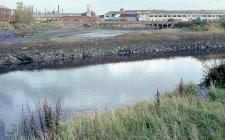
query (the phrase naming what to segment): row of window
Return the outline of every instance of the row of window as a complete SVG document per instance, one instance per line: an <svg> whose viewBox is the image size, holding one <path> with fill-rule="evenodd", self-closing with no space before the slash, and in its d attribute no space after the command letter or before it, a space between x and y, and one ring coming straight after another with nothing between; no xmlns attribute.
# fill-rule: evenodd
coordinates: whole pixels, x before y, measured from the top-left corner
<svg viewBox="0 0 225 140"><path fill-rule="evenodd" d="M225 15L149 15L150 19L152 17L170 17L168 18L173 17L206 17L210 18L214 17L212 18L219 17L225 17Z"/></svg>
<svg viewBox="0 0 225 140"><path fill-rule="evenodd" d="M4 10L0 9L0 14L10 14L10 11L8 10Z"/></svg>

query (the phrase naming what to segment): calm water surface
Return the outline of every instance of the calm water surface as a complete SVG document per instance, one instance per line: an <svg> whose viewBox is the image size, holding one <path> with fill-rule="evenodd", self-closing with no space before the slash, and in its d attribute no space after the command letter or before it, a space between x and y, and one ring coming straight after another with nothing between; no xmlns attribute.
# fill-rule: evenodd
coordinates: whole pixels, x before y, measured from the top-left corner
<svg viewBox="0 0 225 140"><path fill-rule="evenodd" d="M161 92L168 91L174 89L182 77L186 83L191 81L197 84L200 82L203 76L203 68L202 64L198 59L190 57L178 57L176 58L151 60L132 62L98 65L78 68L70 69L53 70L31 71L18 71L0 75L0 120L7 122L15 122L20 118L22 106L30 105L31 110L35 109L35 104L39 101L43 102L46 99L52 106L58 98L61 99L62 109L73 112L88 112L100 110L107 108L114 108L119 106L132 104L140 100L153 100L157 89L160 89Z"/></svg>

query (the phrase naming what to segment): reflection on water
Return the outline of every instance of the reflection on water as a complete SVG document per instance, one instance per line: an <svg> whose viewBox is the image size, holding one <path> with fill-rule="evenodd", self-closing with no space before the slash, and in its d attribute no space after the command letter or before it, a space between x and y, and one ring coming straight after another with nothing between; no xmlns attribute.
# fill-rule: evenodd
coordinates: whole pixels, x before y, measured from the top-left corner
<svg viewBox="0 0 225 140"><path fill-rule="evenodd" d="M136 102L139 100L149 100L153 99L158 88L161 92L174 89L175 87L182 77L186 82L191 81L198 84L203 76L202 65L200 61L191 57L180 58L151 60L132 62L100 65L78 68L74 69L54 70L30 71L18 71L0 75L0 120L7 122L13 122L18 120L22 109L22 105L30 104L31 110L35 108L35 103L46 100L53 105L60 97L63 109L73 111L71 112L82 111L95 111L100 109L116 107L122 105L128 105Z"/></svg>

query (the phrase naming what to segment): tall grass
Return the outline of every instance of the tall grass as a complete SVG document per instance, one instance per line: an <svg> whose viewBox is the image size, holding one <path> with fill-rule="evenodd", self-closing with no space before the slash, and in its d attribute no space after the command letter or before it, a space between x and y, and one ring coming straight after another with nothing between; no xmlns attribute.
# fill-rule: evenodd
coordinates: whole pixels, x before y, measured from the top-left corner
<svg viewBox="0 0 225 140"><path fill-rule="evenodd" d="M61 109L60 100L58 100L54 109L50 106L48 104L46 100L42 105L40 104L38 104L36 105L37 111L33 113L30 112L29 105L28 108L28 112L30 113L24 113L24 109L23 112L23 122L22 129L23 127L23 132L20 136L24 139L54 139L55 136L59 133L60 129L60 121Z"/></svg>
<svg viewBox="0 0 225 140"><path fill-rule="evenodd" d="M193 85L184 85L184 96L180 96L179 88L173 92L160 97L158 93L157 94L156 103L143 101L129 107L125 107L115 111L100 114L94 113L90 115L78 117L69 123L62 124L62 128L57 138L60 139L94 139L98 140L113 139L160 139L167 140L173 139L192 140L203 139L201 140L210 139L225 139L225 115L224 100L221 101L216 98L209 98L199 104L195 97L196 89L197 87ZM217 95L219 94L217 90L212 88L210 91ZM159 97L161 102L159 104ZM222 97L225 97L224 93Z"/></svg>

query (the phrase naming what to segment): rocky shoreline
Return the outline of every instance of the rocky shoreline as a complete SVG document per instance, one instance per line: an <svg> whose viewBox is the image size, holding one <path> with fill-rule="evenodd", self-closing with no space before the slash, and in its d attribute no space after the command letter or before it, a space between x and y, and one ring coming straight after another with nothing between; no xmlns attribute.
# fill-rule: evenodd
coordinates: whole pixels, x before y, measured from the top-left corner
<svg viewBox="0 0 225 140"><path fill-rule="evenodd" d="M0 45L0 73L3 73L16 70L28 70L50 68L60 68L71 67L112 62L127 61L141 60L155 58L178 56L193 56L210 54L215 53L225 53L225 38L217 38L208 37L204 38L193 38L171 39L156 40L152 39L144 38L136 38L124 40L120 40L117 38L111 39L95 40L83 41L68 43L39 42L27 44L17 45Z"/></svg>

